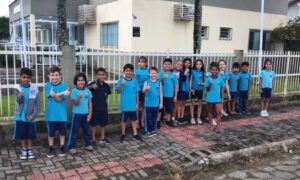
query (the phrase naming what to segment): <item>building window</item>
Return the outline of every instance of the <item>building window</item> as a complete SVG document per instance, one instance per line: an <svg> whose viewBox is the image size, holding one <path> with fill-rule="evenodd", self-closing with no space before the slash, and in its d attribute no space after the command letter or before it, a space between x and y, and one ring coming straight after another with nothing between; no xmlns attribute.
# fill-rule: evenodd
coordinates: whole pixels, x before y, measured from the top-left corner
<svg viewBox="0 0 300 180"><path fill-rule="evenodd" d="M140 27L133 27L133 37L140 37Z"/></svg>
<svg viewBox="0 0 300 180"><path fill-rule="evenodd" d="M219 36L221 40L230 40L232 37L232 28L228 28L222 27L220 29L220 36Z"/></svg>
<svg viewBox="0 0 300 180"><path fill-rule="evenodd" d="M52 28L51 23L45 22L37 22L35 26L36 30L36 44L48 45L52 44Z"/></svg>
<svg viewBox="0 0 300 180"><path fill-rule="evenodd" d="M69 25L68 31L69 43L71 45L84 45L84 25L70 24Z"/></svg>
<svg viewBox="0 0 300 180"><path fill-rule="evenodd" d="M260 31L258 30L250 30L249 39L249 50L259 50L260 38ZM270 51L271 49L271 32L269 31L263 31L263 47L262 47L264 51Z"/></svg>
<svg viewBox="0 0 300 180"><path fill-rule="evenodd" d="M202 40L203 39L208 39L208 32L209 28L206 26L202 26L201 33Z"/></svg>
<svg viewBox="0 0 300 180"><path fill-rule="evenodd" d="M104 23L106 24L102 24L101 27L101 45L103 47L118 47L118 23Z"/></svg>

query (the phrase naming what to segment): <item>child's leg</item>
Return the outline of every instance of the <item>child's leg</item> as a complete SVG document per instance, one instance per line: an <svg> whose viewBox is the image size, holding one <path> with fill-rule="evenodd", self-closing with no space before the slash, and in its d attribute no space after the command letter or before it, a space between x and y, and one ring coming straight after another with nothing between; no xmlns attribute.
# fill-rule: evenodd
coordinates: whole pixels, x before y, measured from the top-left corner
<svg viewBox="0 0 300 180"><path fill-rule="evenodd" d="M23 149L27 149L27 145L26 140L20 140L22 148Z"/></svg>
<svg viewBox="0 0 300 180"><path fill-rule="evenodd" d="M27 142L27 149L32 149L32 140L28 139L25 141L25 145Z"/></svg>
<svg viewBox="0 0 300 180"><path fill-rule="evenodd" d="M101 140L105 139L105 130L106 132L105 126L100 126L100 138Z"/></svg>
<svg viewBox="0 0 300 180"><path fill-rule="evenodd" d="M266 97L264 106L265 110L268 110L269 102L269 98L268 100Z"/></svg>
<svg viewBox="0 0 300 180"><path fill-rule="evenodd" d="M200 99L198 99L198 105L197 112L198 110L197 114L197 118L201 118L202 110L202 100Z"/></svg>
<svg viewBox="0 0 300 180"><path fill-rule="evenodd" d="M151 111L150 109L152 108L148 107L145 107L144 112L145 110L144 114L145 118L144 116L145 123L144 121L144 131L145 133L150 132L150 126L151 128L150 121L151 115Z"/></svg>
<svg viewBox="0 0 300 180"><path fill-rule="evenodd" d="M181 101L178 101L177 106L177 110L179 120L181 117Z"/></svg>
<svg viewBox="0 0 300 180"><path fill-rule="evenodd" d="M175 102L174 104L174 108L172 114L172 120L175 120L176 118L177 110L178 106L178 102ZM178 116L177 115L177 117L178 117Z"/></svg>
<svg viewBox="0 0 300 180"><path fill-rule="evenodd" d="M232 114L233 110L232 112L232 100L228 100L227 103L228 109L228 113L231 114Z"/></svg>
<svg viewBox="0 0 300 180"><path fill-rule="evenodd" d="M91 130L92 140L95 141L96 141L96 126L91 126Z"/></svg>
<svg viewBox="0 0 300 180"><path fill-rule="evenodd" d="M125 135L126 126L126 122L123 122L122 120L121 125L121 131L122 135ZM136 126L136 125L135 124L135 126Z"/></svg>
<svg viewBox="0 0 300 180"><path fill-rule="evenodd" d="M71 123L71 129L68 142L68 149L70 150L75 148L79 129L81 124L80 123L80 117L81 119L80 115L76 114L73 114L72 120Z"/></svg>
<svg viewBox="0 0 300 180"><path fill-rule="evenodd" d="M184 118L185 110L186 101L184 100L183 99L181 106L181 118Z"/></svg>
<svg viewBox="0 0 300 180"><path fill-rule="evenodd" d="M154 108L152 114L152 126L151 130L154 131L156 129L157 119L154 117L157 117L159 110L159 108Z"/></svg>
<svg viewBox="0 0 300 180"><path fill-rule="evenodd" d="M131 120L132 129L133 131L133 135L137 135L137 120ZM125 123L125 127L126 129L126 125ZM124 129L124 133L125 135L125 131Z"/></svg>
<svg viewBox="0 0 300 180"><path fill-rule="evenodd" d="M141 116L140 117L141 126L143 129L144 125L144 102L143 101L139 101L141 102L139 103Z"/></svg>
<svg viewBox="0 0 300 180"><path fill-rule="evenodd" d="M261 101L261 109L262 111L265 110L265 98L262 98Z"/></svg>
<svg viewBox="0 0 300 180"><path fill-rule="evenodd" d="M61 135L60 138L60 144L62 147L65 143L65 136Z"/></svg>
<svg viewBox="0 0 300 180"><path fill-rule="evenodd" d="M220 128L221 118L221 105L220 104L216 104L215 106L217 118L217 128Z"/></svg>
<svg viewBox="0 0 300 180"><path fill-rule="evenodd" d="M212 120L212 114L213 108L213 104L207 104L207 110L208 108L207 114L210 125L213 125Z"/></svg>
<svg viewBox="0 0 300 180"><path fill-rule="evenodd" d="M232 98L231 102L232 100L232 113L235 114L236 114L236 98Z"/></svg>
<svg viewBox="0 0 300 180"><path fill-rule="evenodd" d="M84 147L91 146L91 142L90 127L90 122L87 122L87 114L86 116L82 116L83 118L81 120L81 125L84 139L85 145L86 146Z"/></svg>
<svg viewBox="0 0 300 180"><path fill-rule="evenodd" d="M194 118L194 108L195 100L193 99L191 99L190 110L190 114L191 118ZM198 109L199 111L199 106Z"/></svg>

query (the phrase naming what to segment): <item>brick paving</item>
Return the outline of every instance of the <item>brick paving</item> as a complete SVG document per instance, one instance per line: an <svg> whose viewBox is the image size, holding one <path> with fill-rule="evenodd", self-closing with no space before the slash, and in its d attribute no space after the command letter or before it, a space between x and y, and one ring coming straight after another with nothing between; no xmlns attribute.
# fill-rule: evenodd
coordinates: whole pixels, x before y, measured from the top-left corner
<svg viewBox="0 0 300 180"><path fill-rule="evenodd" d="M63 157L46 158L47 148L34 143L34 152L37 158L33 160L19 160L19 146L5 147L1 147L0 152L0 179L100 179L139 179L143 178L147 179L163 177L163 175L170 173L170 169L183 167L187 163L193 162L197 159L215 153L240 149L257 145L267 142L272 142L294 137L300 134L300 110L295 107L285 107L279 110L270 111L271 116L267 118L262 118L255 114L248 116L237 115L233 117L225 118L222 124L223 130L223 134L218 134L209 130L209 124L199 125L187 125L183 127L171 128L165 126L160 129L157 136L150 138L144 137L144 142L137 142L128 134L124 143L120 143L118 134L107 137L114 143L107 145L98 145L94 152L87 152L82 148L78 148L78 155L73 156L69 154ZM82 144L79 142L78 147Z"/></svg>

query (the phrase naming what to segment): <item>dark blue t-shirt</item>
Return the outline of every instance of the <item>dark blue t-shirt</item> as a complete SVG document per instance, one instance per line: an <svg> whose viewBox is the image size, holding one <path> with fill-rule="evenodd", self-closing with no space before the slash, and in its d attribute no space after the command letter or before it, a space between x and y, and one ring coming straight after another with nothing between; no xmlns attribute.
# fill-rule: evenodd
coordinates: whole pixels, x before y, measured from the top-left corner
<svg viewBox="0 0 300 180"><path fill-rule="evenodd" d="M95 89L90 89L91 92L93 96L92 101L93 106L93 110L107 110L108 107L107 102L108 95L111 94L111 89L109 85L105 82L99 83L101 82L96 81L92 81L88 86L90 86L96 83L97 83L97 88Z"/></svg>

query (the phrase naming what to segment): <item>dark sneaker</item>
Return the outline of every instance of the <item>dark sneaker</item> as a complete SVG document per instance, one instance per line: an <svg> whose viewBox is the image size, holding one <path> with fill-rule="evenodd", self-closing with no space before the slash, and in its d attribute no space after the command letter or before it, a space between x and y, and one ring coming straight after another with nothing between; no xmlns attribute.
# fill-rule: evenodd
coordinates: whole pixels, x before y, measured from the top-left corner
<svg viewBox="0 0 300 180"><path fill-rule="evenodd" d="M247 111L245 111L246 116L247 115L251 115L251 112Z"/></svg>
<svg viewBox="0 0 300 180"><path fill-rule="evenodd" d="M166 125L168 125L170 127L175 127L173 126L171 121L166 121Z"/></svg>
<svg viewBox="0 0 300 180"><path fill-rule="evenodd" d="M133 139L138 141L142 141L141 137L137 134L133 136Z"/></svg>
<svg viewBox="0 0 300 180"><path fill-rule="evenodd" d="M172 122L173 127L177 127L177 121L175 120L171 120L171 124Z"/></svg>
<svg viewBox="0 0 300 180"><path fill-rule="evenodd" d="M36 157L34 155L32 149L27 149L27 151L28 159L32 159Z"/></svg>
<svg viewBox="0 0 300 180"><path fill-rule="evenodd" d="M54 157L54 150L53 146L50 146L48 152L47 157L50 158Z"/></svg>
<svg viewBox="0 0 300 180"><path fill-rule="evenodd" d="M125 138L125 135L121 135L120 140L121 143L124 142Z"/></svg>
<svg viewBox="0 0 300 180"><path fill-rule="evenodd" d="M152 131L149 136L150 137L156 136L157 135L155 131Z"/></svg>
<svg viewBox="0 0 300 180"><path fill-rule="evenodd" d="M108 139L104 138L105 139L101 139L100 138L99 143L104 144L111 144L111 143Z"/></svg>
<svg viewBox="0 0 300 180"><path fill-rule="evenodd" d="M26 160L27 158L27 150L26 149L22 149L20 157L21 160Z"/></svg>
<svg viewBox="0 0 300 180"><path fill-rule="evenodd" d="M95 147L96 147L96 143L97 144L95 140L92 141L92 146Z"/></svg>
<svg viewBox="0 0 300 180"><path fill-rule="evenodd" d="M178 124L183 125L183 124L187 124L189 122L187 121L183 118L181 118L178 120Z"/></svg>
<svg viewBox="0 0 300 180"><path fill-rule="evenodd" d="M66 154L65 146L63 144L60 148L59 156L62 157L64 157Z"/></svg>

